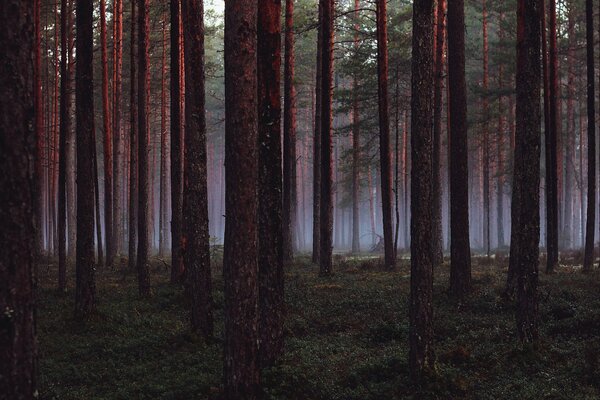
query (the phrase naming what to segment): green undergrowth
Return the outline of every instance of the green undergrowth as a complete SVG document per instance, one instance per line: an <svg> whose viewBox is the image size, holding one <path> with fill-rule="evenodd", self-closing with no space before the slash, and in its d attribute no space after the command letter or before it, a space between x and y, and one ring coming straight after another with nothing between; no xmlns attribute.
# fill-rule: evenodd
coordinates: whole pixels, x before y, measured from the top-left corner
<svg viewBox="0 0 600 400"><path fill-rule="evenodd" d="M563 266L553 275L542 274L539 288L541 339L537 348L522 348L516 338L513 303L501 297L507 268L486 260L474 259L473 276L475 291L470 299L458 304L447 295L448 265L436 269L434 291L436 368L417 387L408 380L408 319L409 261L402 258L395 272L383 272L380 259L365 257L335 256L336 273L331 277L318 277L318 268L302 256L286 270L286 295L285 354L279 365L262 372L265 398L288 399L600 399L600 273L582 274L578 269ZM98 314L83 325L73 320L73 286L65 295L54 291L56 266L40 266L40 292L38 304L39 380L41 399L222 399L223 284L219 267L214 271L215 337L209 344L189 333L184 291L168 283L169 274L163 262L156 260L152 267L153 293L150 299L139 299L135 275L116 270L99 269L97 273Z"/></svg>

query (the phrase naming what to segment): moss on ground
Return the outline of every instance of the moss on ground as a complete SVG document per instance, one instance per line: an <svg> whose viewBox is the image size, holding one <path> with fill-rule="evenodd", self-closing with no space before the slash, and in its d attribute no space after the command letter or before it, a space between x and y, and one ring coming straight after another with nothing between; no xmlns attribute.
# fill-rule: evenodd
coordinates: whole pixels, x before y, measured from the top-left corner
<svg viewBox="0 0 600 400"><path fill-rule="evenodd" d="M502 299L505 267L475 260L473 274L476 293L465 303L455 303L447 295L448 265L436 269L434 290L436 371L419 388L409 384L407 358L409 265L404 259L395 272L383 272L377 259L336 256L336 274L329 278L318 278L318 269L302 256L286 273L286 353L278 366L263 372L265 398L282 399L589 399L600 399L600 274L583 274L575 268L565 266L549 277L541 273L540 294L541 341L537 349L521 348L516 338L513 304ZM99 269L97 275L99 313L83 326L73 320L73 288L66 294L58 294L54 289L55 266L40 266L40 291L38 311L38 332L40 360L40 392L43 399L221 399L223 316L223 296L220 269L214 273L216 331L214 341L207 344L189 333L184 292L168 283L169 275L163 263L157 260L153 267L153 296L149 299L138 298L135 274Z"/></svg>

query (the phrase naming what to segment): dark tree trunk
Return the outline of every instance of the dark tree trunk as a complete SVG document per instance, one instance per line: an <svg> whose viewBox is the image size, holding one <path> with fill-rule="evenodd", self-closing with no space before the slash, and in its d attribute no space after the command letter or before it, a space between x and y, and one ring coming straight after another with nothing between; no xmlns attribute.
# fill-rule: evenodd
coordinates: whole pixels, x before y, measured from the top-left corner
<svg viewBox="0 0 600 400"><path fill-rule="evenodd" d="M70 102L70 95L68 92L68 87L70 79L70 72L68 66L68 50L67 31L72 28L68 25L69 20L68 15L69 13L68 0L61 0L61 51L60 74L61 78L60 89L60 123L59 164L58 203L58 247L59 261L58 290L63 293L66 289L67 278L66 273L67 263L66 240L66 193L66 175L67 136L70 129L70 120L69 116Z"/></svg>
<svg viewBox="0 0 600 400"><path fill-rule="evenodd" d="M540 161L540 84L541 78L540 55L540 0L519 0L517 15L518 31L516 90L517 94L516 113L515 155L513 190L520 200L517 209L513 208L511 246L517 244L517 285L518 291L517 326L520 339L524 342L531 342L537 340L537 291L539 252L539 194L540 172L537 167Z"/></svg>
<svg viewBox="0 0 600 400"><path fill-rule="evenodd" d="M147 123L149 76L149 56L148 52L149 44L149 29L148 8L149 0L138 0L138 35L137 39L138 45L138 72L137 76L138 84L137 96L138 100L138 197L138 232L137 265L139 292L141 296L149 296L150 292L148 257L149 212L148 208L149 202L149 130Z"/></svg>
<svg viewBox="0 0 600 400"><path fill-rule="evenodd" d="M258 304L259 287L258 282L258 153L257 54L257 2L249 0L232 0L225 3L225 120L226 216L223 269L225 302L224 389L226 399L254 399L258 397L259 379L258 344L259 340L258 323L259 319Z"/></svg>
<svg viewBox="0 0 600 400"><path fill-rule="evenodd" d="M257 70L258 82L258 103L259 185L258 189L259 199L259 257L260 355L260 363L262 367L272 366L281 355L283 350L283 300L284 284L283 263L282 198L281 113L280 86L281 52L281 2L276 0L258 2L258 36Z"/></svg>
<svg viewBox="0 0 600 400"><path fill-rule="evenodd" d="M468 159L467 108L465 70L465 41L464 0L454 0L448 3L448 63L449 83L450 139L450 210L451 232L451 259L450 290L454 296L460 298L471 293L471 260L469 236L469 222Z"/></svg>
<svg viewBox="0 0 600 400"><path fill-rule="evenodd" d="M34 0L33 10L34 28L34 62L33 66L34 82L34 108L35 116L34 123L36 135L36 153L34 159L34 180L35 188L34 192L35 200L34 214L35 220L35 251L38 258L42 253L44 248L43 227L43 215L44 201L43 190L44 186L43 181L44 136L43 115L42 81L41 52L41 0Z"/></svg>
<svg viewBox="0 0 600 400"><path fill-rule="evenodd" d="M123 238L122 224L123 214L123 203L122 188L124 176L123 166L123 149L121 125L121 107L122 85L122 65L123 7L122 0L114 0L113 13L114 13L113 36L113 119L112 131L113 135L113 148L114 152L113 163L113 220L112 224L113 230L111 251L113 252L107 256L114 262L115 256L120 255Z"/></svg>
<svg viewBox="0 0 600 400"><path fill-rule="evenodd" d="M170 152L171 158L171 207L172 211L171 230L172 259L171 278L172 283L181 281L184 269L181 248L181 239L183 199L183 167L181 122L180 87L181 82L180 69L180 0L170 0L170 40L171 44L170 53L170 124L171 146Z"/></svg>
<svg viewBox="0 0 600 400"><path fill-rule="evenodd" d="M320 196L321 180L321 144L322 114L322 47L323 43L322 38L322 4L319 0L318 11L318 23L316 68L315 91L315 120L313 146L313 233L312 237L313 241L312 262L316 264L320 262L320 250L321 242L320 238L321 226L320 210L321 202Z"/></svg>
<svg viewBox="0 0 600 400"><path fill-rule="evenodd" d="M353 76L352 91L353 89L352 110L352 202L352 253L360 253L360 118L359 114L358 83L358 74L355 72ZM359 38L358 34L360 27L358 16L358 10L360 6L359 0L354 0L354 27L355 31L354 38L354 52L358 57L359 45Z"/></svg>
<svg viewBox="0 0 600 400"><path fill-rule="evenodd" d="M557 101L558 91L558 66L557 43L556 20L556 7L555 0L549 0L549 24L548 28L549 34L549 60L547 61L548 73L548 123L545 135L546 165L546 244L547 256L546 273L552 273L558 263L558 185L557 158L558 118L558 105ZM545 10L540 11L545 14ZM545 23L543 27L545 32Z"/></svg>
<svg viewBox="0 0 600 400"><path fill-rule="evenodd" d="M587 209L585 235L585 246L583 270L587 272L591 270L593 265L594 257L595 217L596 201L595 195L596 189L596 164L595 159L596 155L595 132L595 96L594 73L594 42L593 37L594 33L593 22L593 0L586 0L586 35L587 57L587 131L588 150L587 159Z"/></svg>
<svg viewBox="0 0 600 400"><path fill-rule="evenodd" d="M128 266L130 271L135 271L137 264L137 249L138 199L138 103L138 79L137 60L138 56L137 45L137 12L138 14L137 0L131 0L131 7L130 62L130 155L129 201L128 254Z"/></svg>
<svg viewBox="0 0 600 400"><path fill-rule="evenodd" d="M320 212L320 275L328 275L332 274L332 268L333 194L332 187L333 181L332 136L332 107L333 73L334 4L334 0L320 0L320 6L322 10L321 27L322 37L321 50L321 147L321 163Z"/></svg>
<svg viewBox="0 0 600 400"><path fill-rule="evenodd" d="M490 243L491 239L490 230L490 149L489 126L489 119L490 115L489 110L488 89L489 91L489 65L488 42L488 16L486 0L483 0L482 22L483 40L483 97L482 101L483 115L483 183L483 242L485 251L488 258L490 257L491 246Z"/></svg>
<svg viewBox="0 0 600 400"><path fill-rule="evenodd" d="M431 251L432 233L432 186L431 182L433 146L432 139L434 68L433 57L433 0L415 0L413 5L412 71L411 128L411 228L411 284L409 306L409 365L411 377L414 381L419 381L425 372L434 368L433 337L433 316L432 301L434 256Z"/></svg>
<svg viewBox="0 0 600 400"><path fill-rule="evenodd" d="M112 131L110 112L108 81L108 66L107 57L105 4L105 0L100 0L100 21L101 31L100 35L101 47L102 81L103 128L104 134L103 138L104 154L104 218L105 226L106 266L112 266L112 258L114 254L112 236L113 232L112 228L113 216L113 180L112 139Z"/></svg>
<svg viewBox="0 0 600 400"><path fill-rule="evenodd" d="M444 87L444 56L446 21L446 0L437 0L437 6L435 32L434 42L435 46L434 65L434 77L435 81L434 92L434 106L433 149L433 177L432 200L432 211L433 227L432 248L434 260L434 265L440 265L443 261L442 206L442 185L441 162L442 132L442 95Z"/></svg>
<svg viewBox="0 0 600 400"><path fill-rule="evenodd" d="M7 0L0 2L0 49L3 60L0 66L0 85L2 92L0 99L0 130L2 137L0 148L0 201L0 216L2 223L0 227L0 307L2 314L0 325L0 397L17 400L28 400L36 397L36 348L34 314L34 255L37 247L34 217L37 205L35 191L34 171L29 160L36 158L36 133L34 101L35 91L35 76L32 66L34 47L34 2L28 1Z"/></svg>
<svg viewBox="0 0 600 400"><path fill-rule="evenodd" d="M97 265L104 265L104 259L102 235L102 226L100 212L100 193L99 189L100 185L99 178L99 173L97 157L97 150L96 145L97 141L95 127L94 127L92 135L91 155L92 159L94 182L94 202L95 206L94 210L95 214L96 241L97 249L98 261Z"/></svg>
<svg viewBox="0 0 600 400"><path fill-rule="evenodd" d="M164 257L167 252L168 237L168 228L166 223L168 202L167 191L168 180L167 179L167 168L168 160L167 153L168 139L166 128L166 35L165 20L163 18L161 24L162 37L161 52L161 121L160 140L161 144L160 153L160 179L159 232L159 256Z"/></svg>
<svg viewBox="0 0 600 400"><path fill-rule="evenodd" d="M380 151L381 190L382 208L382 216L385 256L385 265L386 269L393 269L395 266L395 256L393 235L392 212L392 176L389 119L388 73L387 25L387 9L386 0L377 0L376 4L377 8L377 55L378 89L379 129Z"/></svg>
<svg viewBox="0 0 600 400"><path fill-rule="evenodd" d="M182 7L184 34L186 100L185 105L185 131L183 229L182 247L185 265L187 290L191 305L191 329L201 334L207 339L211 337L213 332L212 299L212 289L210 259L208 215L207 162L205 104L204 38L203 5L202 0L183 0Z"/></svg>
<svg viewBox="0 0 600 400"><path fill-rule="evenodd" d="M85 319L96 310L96 295L94 274L95 268L94 239L94 172L93 168L94 130L94 124L93 79L93 0L76 0L77 59L76 68L76 118L77 140L77 213L76 290L75 314L78 319Z"/></svg>
<svg viewBox="0 0 600 400"><path fill-rule="evenodd" d="M285 261L290 261L293 257L295 244L296 214L296 142L296 90L294 85L295 73L294 35L293 26L294 0L285 0L285 44L284 67L284 115L283 160L283 256Z"/></svg>

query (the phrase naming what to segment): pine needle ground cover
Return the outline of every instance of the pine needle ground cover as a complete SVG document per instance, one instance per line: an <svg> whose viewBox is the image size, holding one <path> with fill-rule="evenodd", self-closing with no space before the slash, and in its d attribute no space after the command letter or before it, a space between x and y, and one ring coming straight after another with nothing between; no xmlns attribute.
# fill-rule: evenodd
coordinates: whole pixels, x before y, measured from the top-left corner
<svg viewBox="0 0 600 400"><path fill-rule="evenodd" d="M465 303L455 303L446 294L449 267L445 265L436 270L434 289L436 370L419 388L410 384L408 378L408 295L410 278L408 261L402 259L395 272L383 272L381 260L372 258L335 256L335 274L330 278L318 278L318 268L302 257L286 270L286 336L285 355L279 365L262 373L265 397L271 399L594 399L600 399L600 274L584 274L575 267L563 266L553 275L540 274L540 305L541 343L537 349L520 347L516 338L513 303L502 296L507 266L475 259L473 274L476 293ZM151 269L153 293L150 299L139 299L135 274L99 269L97 273L99 307L97 315L83 326L73 320L73 287L66 295L55 292L56 269L53 265L39 267L38 334L40 361L40 395L44 399L222 399L223 287L220 268L214 271L216 332L214 340L207 344L189 333L184 289L169 284L169 273L162 262L155 260Z"/></svg>

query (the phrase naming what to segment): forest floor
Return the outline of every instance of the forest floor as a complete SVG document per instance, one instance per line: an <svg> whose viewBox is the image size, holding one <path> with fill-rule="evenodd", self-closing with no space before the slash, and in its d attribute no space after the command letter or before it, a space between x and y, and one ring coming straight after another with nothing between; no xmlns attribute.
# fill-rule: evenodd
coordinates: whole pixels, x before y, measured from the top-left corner
<svg viewBox="0 0 600 400"><path fill-rule="evenodd" d="M514 305L501 297L507 269L484 259L474 257L473 274L475 292L467 302L457 304L447 296L448 264L436 269L434 292L436 370L421 387L412 386L408 379L408 319L409 263L403 259L395 272L382 272L377 259L336 256L335 273L331 278L318 278L318 268L301 256L286 272L286 296L287 310L285 355L279 365L262 373L266 398L282 399L600 399L600 272L584 275L577 267L561 266L554 275L540 274L540 346L536 349L520 347L516 337ZM55 292L56 266L40 266L39 271L41 289L38 304L38 329L40 364L40 398L46 399L220 399L222 390L223 285L220 268L214 271L214 290L216 329L214 343L207 344L190 334L183 290L168 283L169 274L165 264L157 260L152 267L153 296L149 299L139 299L135 275L100 268L97 273L98 315L83 326L73 320L73 287L66 295Z"/></svg>

